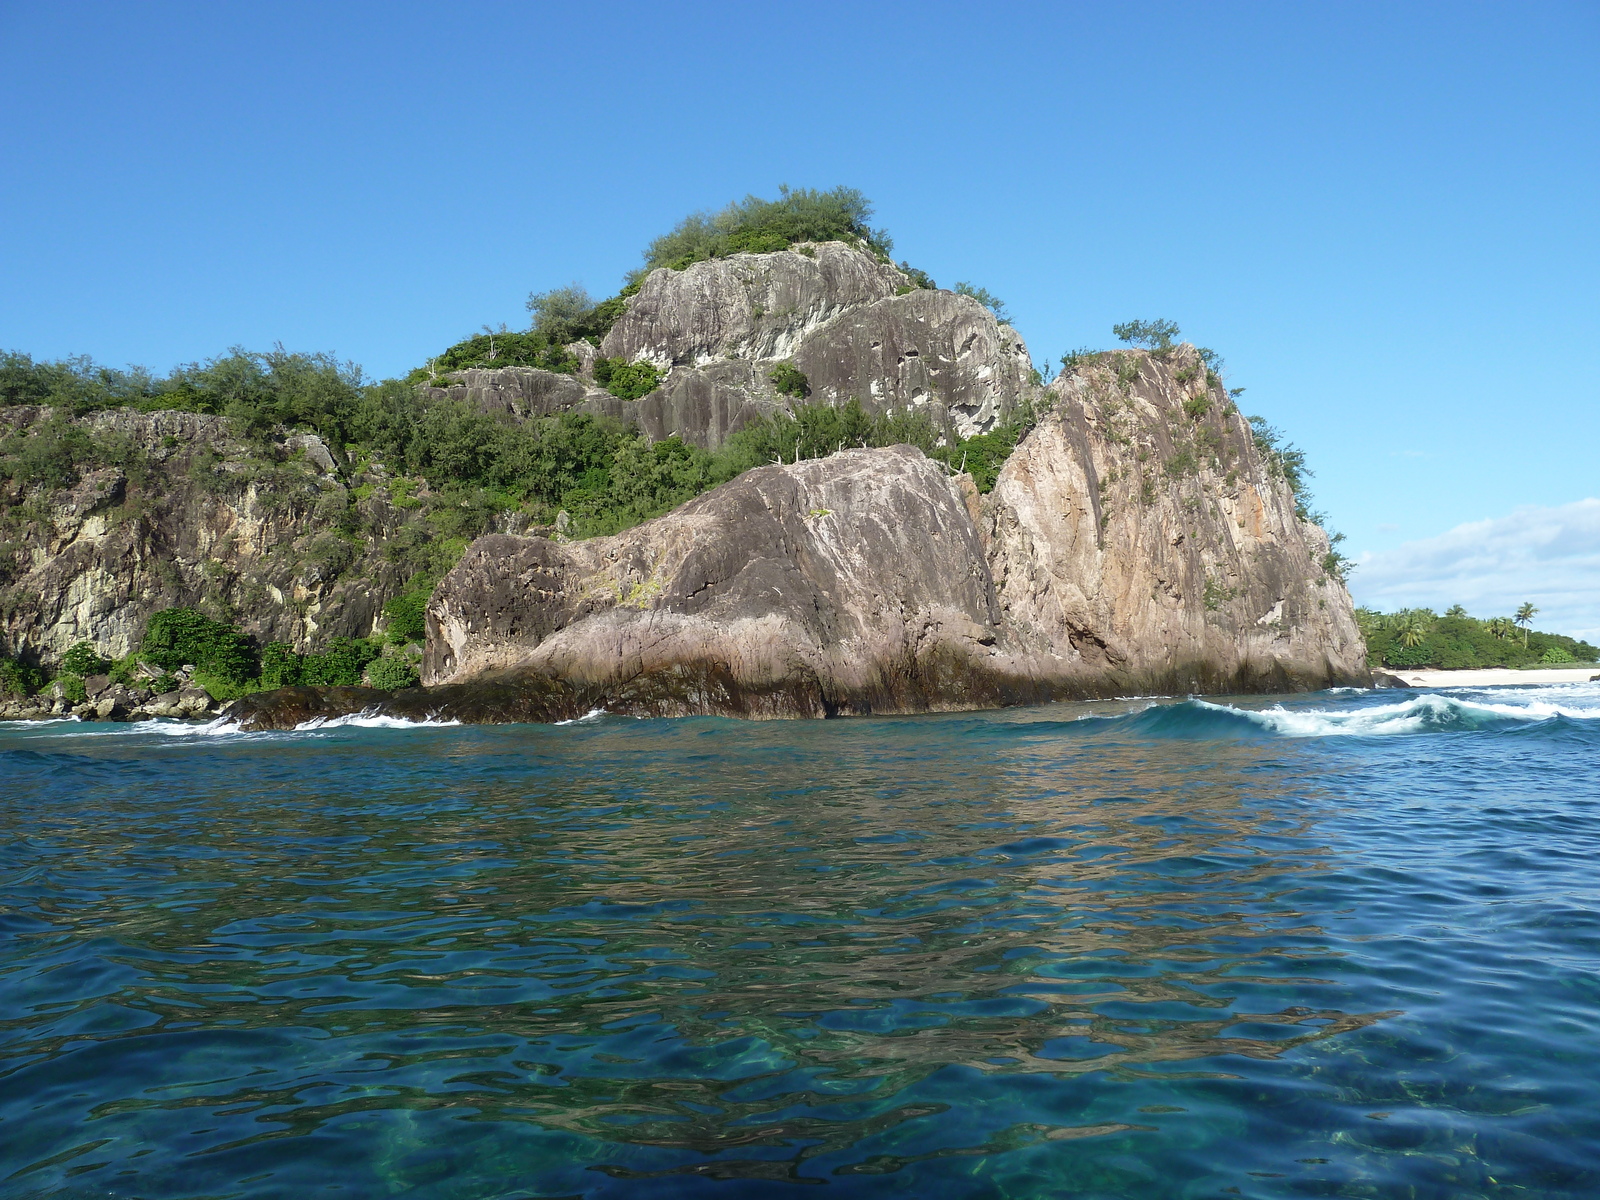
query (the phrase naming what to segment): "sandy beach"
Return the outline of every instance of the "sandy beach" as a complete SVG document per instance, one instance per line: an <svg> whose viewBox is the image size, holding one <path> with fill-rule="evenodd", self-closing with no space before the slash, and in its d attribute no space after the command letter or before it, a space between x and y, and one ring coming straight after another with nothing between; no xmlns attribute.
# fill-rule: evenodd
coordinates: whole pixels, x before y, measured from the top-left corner
<svg viewBox="0 0 1600 1200"><path fill-rule="evenodd" d="M1405 669L1388 672L1408 684L1419 687L1476 687L1587 682L1600 677L1600 664L1581 664L1570 667L1526 670L1512 669L1418 670Z"/></svg>

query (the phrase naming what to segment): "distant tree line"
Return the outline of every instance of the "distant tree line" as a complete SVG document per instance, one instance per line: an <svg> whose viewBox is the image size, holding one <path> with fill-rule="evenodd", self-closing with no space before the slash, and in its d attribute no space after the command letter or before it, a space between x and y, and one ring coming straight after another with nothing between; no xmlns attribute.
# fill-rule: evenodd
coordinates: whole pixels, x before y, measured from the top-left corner
<svg viewBox="0 0 1600 1200"><path fill-rule="evenodd" d="M1586 642L1563 635L1533 631L1530 624L1539 611L1531 603L1522 605L1513 615L1481 619L1470 616L1460 604L1450 607L1442 616L1427 608L1409 608L1386 614L1367 608L1358 608L1355 614L1368 646L1369 665L1376 667L1454 669L1592 663L1600 656L1600 649Z"/></svg>

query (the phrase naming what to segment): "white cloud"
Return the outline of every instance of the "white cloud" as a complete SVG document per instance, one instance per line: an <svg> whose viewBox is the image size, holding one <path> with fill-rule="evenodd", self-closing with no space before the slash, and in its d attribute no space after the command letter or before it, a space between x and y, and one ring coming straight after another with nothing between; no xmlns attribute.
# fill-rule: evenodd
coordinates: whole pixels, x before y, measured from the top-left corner
<svg viewBox="0 0 1600 1200"><path fill-rule="evenodd" d="M1477 616L1508 615L1524 601L1531 601L1541 609L1534 627L1600 642L1600 499L1591 498L1556 507L1524 507L1506 516L1464 524L1435 537L1405 543L1394 550L1363 556L1351 578L1351 589L1358 603L1383 609L1424 605L1439 611L1457 602Z"/></svg>

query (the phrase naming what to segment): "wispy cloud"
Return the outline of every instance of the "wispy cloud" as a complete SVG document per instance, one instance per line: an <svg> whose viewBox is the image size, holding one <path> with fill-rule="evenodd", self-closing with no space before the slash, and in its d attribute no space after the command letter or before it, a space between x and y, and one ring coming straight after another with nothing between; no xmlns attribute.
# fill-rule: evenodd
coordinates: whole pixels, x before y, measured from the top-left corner
<svg viewBox="0 0 1600 1200"><path fill-rule="evenodd" d="M1363 556L1350 582L1357 602L1382 609L1424 605L1439 610L1459 602L1476 616L1508 615L1522 602L1531 601L1542 610L1534 625L1594 641L1600 637L1600 499L1591 498L1557 507L1524 507L1502 517L1464 524L1435 537L1405 543L1394 550Z"/></svg>

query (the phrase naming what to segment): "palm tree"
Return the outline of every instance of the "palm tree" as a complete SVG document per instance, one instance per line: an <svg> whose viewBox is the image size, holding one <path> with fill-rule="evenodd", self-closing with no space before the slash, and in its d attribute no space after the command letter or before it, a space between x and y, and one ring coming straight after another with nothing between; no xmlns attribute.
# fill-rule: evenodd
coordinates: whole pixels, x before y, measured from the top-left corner
<svg viewBox="0 0 1600 1200"><path fill-rule="evenodd" d="M1513 619L1516 624L1523 627L1525 649L1528 643L1528 629L1534 616L1536 616L1540 610L1530 602L1524 602L1517 610Z"/></svg>
<svg viewBox="0 0 1600 1200"><path fill-rule="evenodd" d="M1413 648L1421 644L1425 639L1429 631L1428 625L1421 613L1411 610L1406 610L1397 614L1394 628L1396 637L1402 646Z"/></svg>
<svg viewBox="0 0 1600 1200"><path fill-rule="evenodd" d="M1485 622L1486 627L1488 632L1498 639L1503 640L1509 636L1514 627L1513 622L1507 617L1494 617Z"/></svg>

